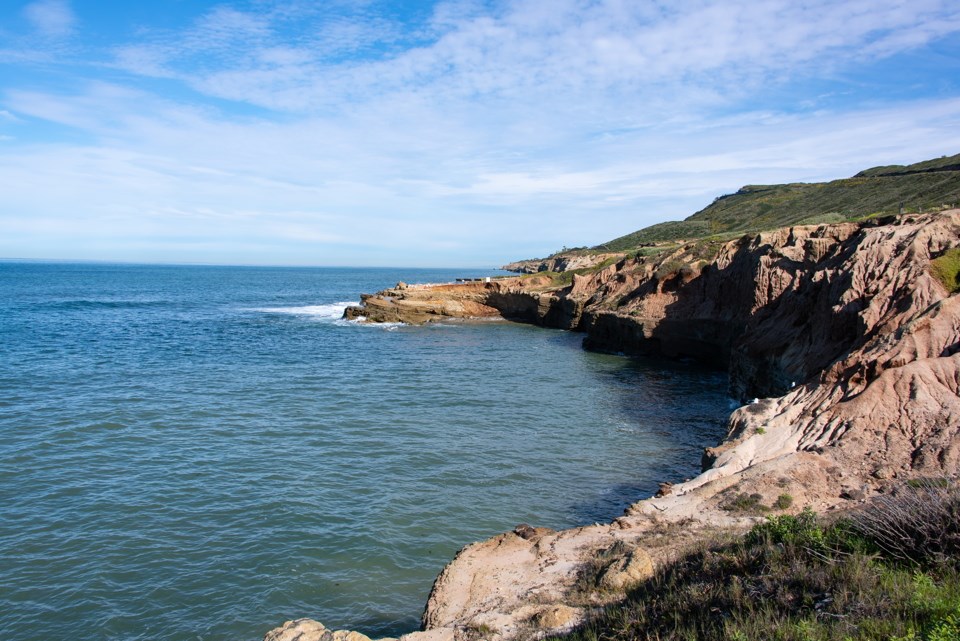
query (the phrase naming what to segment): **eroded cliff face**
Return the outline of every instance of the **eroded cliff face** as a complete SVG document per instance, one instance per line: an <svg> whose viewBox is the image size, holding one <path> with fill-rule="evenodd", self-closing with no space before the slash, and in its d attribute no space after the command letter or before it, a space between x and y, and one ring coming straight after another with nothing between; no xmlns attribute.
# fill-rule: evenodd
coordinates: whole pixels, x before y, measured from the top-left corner
<svg viewBox="0 0 960 641"><path fill-rule="evenodd" d="M465 547L438 577L423 617L424 629L409 640L473 638L529 638L571 626L613 593L602 579L613 571L624 589L644 573L623 573L637 558L648 559L651 567L665 562L685 543L715 528L747 527L759 517L729 509L735 497L745 495L769 507L781 493L793 496L792 512L808 506L820 511L847 508L908 478L955 475L960 465L960 300L930 274L930 261L960 243L960 209L943 213L853 224L795 227L710 246L693 242L657 259L629 259L574 280L561 290L543 280L533 287L523 279L477 284L469 299L506 317L585 331L585 343L594 349L699 358L729 369L732 391L742 398L757 397L732 413L726 441L705 451L702 475L664 487L661 496L637 502L613 523L557 532L525 528Z"/></svg>
<svg viewBox="0 0 960 641"><path fill-rule="evenodd" d="M858 252L867 249L881 227L847 224L813 227L798 227L745 237L710 249L692 243L658 260L623 265L620 269L576 282L569 295L590 295L582 325L588 347L633 353L643 352L704 359L730 370L732 394L741 398L779 395L824 368L864 336L859 306L865 293L858 293L857 284L865 278ZM716 252L710 262L696 256Z"/></svg>
<svg viewBox="0 0 960 641"><path fill-rule="evenodd" d="M624 253L586 253L582 254L574 252L563 253L544 259L533 259L514 262L500 267L506 271L527 274L533 274L541 272L560 272L593 267L614 258L623 258Z"/></svg>
<svg viewBox="0 0 960 641"><path fill-rule="evenodd" d="M547 535L528 545L510 538L467 546L439 578L423 620L428 628L456 630L483 622L510 637L529 635L534 621L523 613L532 590L540 604L583 606L583 573L618 544L646 549L656 565L668 559L681 539L717 527L746 527L756 518L729 509L734 497L746 495L770 507L781 493L792 495L794 511L809 506L820 511L846 508L907 478L956 475L960 458L960 302L929 274L930 260L960 243L960 212L869 223L792 228L745 238L717 247L715 259L698 263L693 244L657 261L627 261L574 283L563 295L584 300L581 325L591 346L612 350L697 356L727 365L735 391L760 397L732 413L727 440L704 454L705 471L696 478L665 488L664 495L638 502L612 524ZM677 526L664 542L662 531Z"/></svg>
<svg viewBox="0 0 960 641"><path fill-rule="evenodd" d="M495 317L584 332L586 348L616 352L695 358L730 370L732 394L739 399L779 396L814 376L878 332L889 332L890 310L918 305L944 294L930 289L935 282L928 275L929 259L951 246L953 213L858 223L796 227L743 237L727 243L692 242L656 258L625 259L587 276L573 275L571 285L558 286L546 275L451 285L403 286L365 297L362 306L348 309L346 316L370 321L419 323L460 318Z"/></svg>

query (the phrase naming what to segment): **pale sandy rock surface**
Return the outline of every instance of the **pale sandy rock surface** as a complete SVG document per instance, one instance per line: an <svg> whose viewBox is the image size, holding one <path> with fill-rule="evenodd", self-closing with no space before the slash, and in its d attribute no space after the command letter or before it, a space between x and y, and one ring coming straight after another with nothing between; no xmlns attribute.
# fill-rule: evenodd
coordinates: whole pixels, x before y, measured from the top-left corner
<svg viewBox="0 0 960 641"><path fill-rule="evenodd" d="M413 324L421 324L438 320L458 318L482 318L499 317L501 312L485 303L490 283L472 282L461 284L445 284L428 286L399 283L395 288L372 295L362 295L362 306L347 307L344 316L349 319L361 319L371 322L403 322Z"/></svg>
<svg viewBox="0 0 960 641"><path fill-rule="evenodd" d="M400 637L399 641L456 641L457 636L454 630L449 628L441 628L432 630L418 631L407 634ZM378 640L381 641L391 641L389 640Z"/></svg>
<svg viewBox="0 0 960 641"><path fill-rule="evenodd" d="M370 641L369 637L354 631L336 631L328 630L322 623L309 619L300 619L284 623L284 625L271 631L264 637L264 641Z"/></svg>
<svg viewBox="0 0 960 641"><path fill-rule="evenodd" d="M615 559L608 565L604 569L598 577L597 584L601 589L610 590L624 591L652 577L654 573L654 567L652 559L648 553L643 548L634 548L623 556Z"/></svg>
<svg viewBox="0 0 960 641"><path fill-rule="evenodd" d="M568 630L578 623L583 619L583 610L564 605L555 605L546 607L531 618L536 627L542 630L553 632Z"/></svg>

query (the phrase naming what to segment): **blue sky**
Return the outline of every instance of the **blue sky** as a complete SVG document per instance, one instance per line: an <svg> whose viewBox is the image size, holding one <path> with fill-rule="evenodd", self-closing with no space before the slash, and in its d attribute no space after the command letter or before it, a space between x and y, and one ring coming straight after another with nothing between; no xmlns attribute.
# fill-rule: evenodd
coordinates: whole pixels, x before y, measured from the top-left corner
<svg viewBox="0 0 960 641"><path fill-rule="evenodd" d="M880 164L907 163L960 152L960 6L953 0L808 0L692 0L681 3L642 0L390 1L111 2L87 0L7 1L0 5L0 257L206 263L409 266L495 266L514 259L548 254L562 246L591 245L663 220L682 218L745 184L833 179Z"/></svg>

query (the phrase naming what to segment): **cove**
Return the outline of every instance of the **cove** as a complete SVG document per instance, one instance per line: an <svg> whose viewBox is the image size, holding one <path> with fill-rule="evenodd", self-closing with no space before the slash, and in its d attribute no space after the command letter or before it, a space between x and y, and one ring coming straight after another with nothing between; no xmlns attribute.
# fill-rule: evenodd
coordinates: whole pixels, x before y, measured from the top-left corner
<svg viewBox="0 0 960 641"><path fill-rule="evenodd" d="M350 627L375 637L413 631L433 579L461 546L524 523L559 528L610 520L631 502L655 493L658 481L695 475L703 446L721 438L728 409L725 375L682 363L637 360L583 351L579 334L502 322L372 327L339 321L339 314L363 292L376 291L397 282L440 282L477 273L469 270L301 269L0 263L0 484L5 498L0 529L5 571L0 574L0 623L10 638L143 639L257 639L283 619L310 615L333 627Z"/></svg>

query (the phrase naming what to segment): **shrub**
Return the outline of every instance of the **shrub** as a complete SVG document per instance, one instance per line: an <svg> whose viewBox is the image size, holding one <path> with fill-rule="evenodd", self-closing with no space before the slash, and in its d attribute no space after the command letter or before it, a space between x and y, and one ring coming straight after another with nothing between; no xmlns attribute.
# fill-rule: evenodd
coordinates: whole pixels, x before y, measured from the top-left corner
<svg viewBox="0 0 960 641"><path fill-rule="evenodd" d="M934 487L941 488L948 488L950 485L950 479L945 477L924 477L920 478L909 479L906 484L912 488Z"/></svg>
<svg viewBox="0 0 960 641"><path fill-rule="evenodd" d="M739 493L721 505L721 509L736 512L744 512L757 514L768 511L770 509L761 503L762 495L755 493L753 494Z"/></svg>
<svg viewBox="0 0 960 641"><path fill-rule="evenodd" d="M950 293L954 293L960 290L960 248L954 248L947 251L939 257L931 261L930 266L930 271L933 276L939 280Z"/></svg>
<svg viewBox="0 0 960 641"><path fill-rule="evenodd" d="M826 546L826 536L818 521L815 513L807 507L797 515L783 515L769 518L764 522L753 527L746 537L747 545L758 545L762 543L785 544L792 544L808 548L820 549Z"/></svg>
<svg viewBox="0 0 960 641"><path fill-rule="evenodd" d="M774 508L781 510L787 509L793 505L793 499L792 495L784 493L779 495L777 499L773 505Z"/></svg>
<svg viewBox="0 0 960 641"><path fill-rule="evenodd" d="M664 280L679 272L686 264L682 261L677 259L670 259L659 265L655 273L658 280Z"/></svg>
<svg viewBox="0 0 960 641"><path fill-rule="evenodd" d="M925 565L960 555L960 490L954 485L945 486L940 478L929 482L919 480L900 489L897 493L878 497L871 502L868 507L855 515L852 519L853 529L873 543L886 555L903 562Z"/></svg>
<svg viewBox="0 0 960 641"><path fill-rule="evenodd" d="M960 638L960 571L953 563L917 570L865 547L849 520L824 525L809 508L796 516L780 515L754 527L746 537L732 542L716 541L677 559L630 593L625 601L598 610L589 622L563 639L582 641L686 641L706 639L800 641L955 641ZM867 509L879 509L873 503Z"/></svg>

